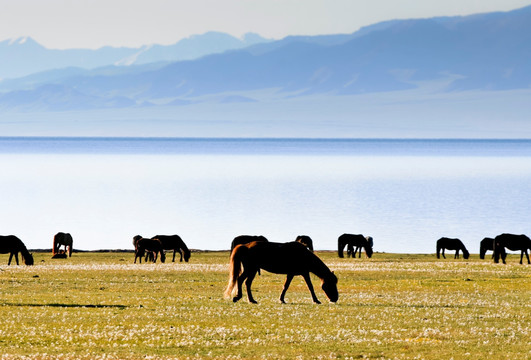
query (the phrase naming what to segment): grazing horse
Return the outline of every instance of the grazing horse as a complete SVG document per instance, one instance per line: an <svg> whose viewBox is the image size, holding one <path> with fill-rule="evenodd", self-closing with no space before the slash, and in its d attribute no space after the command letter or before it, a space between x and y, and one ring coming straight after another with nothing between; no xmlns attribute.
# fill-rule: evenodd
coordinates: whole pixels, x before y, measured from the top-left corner
<svg viewBox="0 0 531 360"><path fill-rule="evenodd" d="M485 237L480 243L480 259L484 259L487 251L493 251L494 249L494 239L489 237ZM494 257L494 253L493 252L492 257Z"/></svg>
<svg viewBox="0 0 531 360"><path fill-rule="evenodd" d="M355 258L356 257L356 253L359 253L358 257L361 258L362 248L361 246L356 246L356 248L353 247L355 246L349 245L347 247L347 257L353 256L351 257ZM373 245L373 238L369 236L367 236L365 237L368 243L368 244L372 249Z"/></svg>
<svg viewBox="0 0 531 360"><path fill-rule="evenodd" d="M345 246L347 246L348 252L352 253L352 250L355 246L360 248L360 255L362 246L365 250L367 257L371 258L373 251L372 246L373 248L373 242L372 237L365 237L359 234L344 234L338 237L338 255L340 258L344 258L343 251Z"/></svg>
<svg viewBox="0 0 531 360"><path fill-rule="evenodd" d="M454 259L458 259L460 249L463 253L463 258L468 260L469 256L469 252L465 247L461 240L457 239L443 237L436 241L438 242L436 247L437 251L437 258L440 258L440 253L442 249L442 255L445 259L445 249L452 250L456 250L455 254Z"/></svg>
<svg viewBox="0 0 531 360"><path fill-rule="evenodd" d="M231 255L229 281L225 293L225 297L230 297L235 287L237 287L237 293L233 300L235 302L242 298L242 285L245 280L248 299L250 303L257 303L252 296L251 285L254 278L259 269L278 274L286 274L287 276L279 302L284 303L285 294L294 276L299 275L303 276L311 294L314 303L320 303L314 292L310 277L310 272L321 278L323 290L331 302L338 301L337 277L318 257L303 245L297 242L279 243L257 241L246 244L242 244L235 247Z"/></svg>
<svg viewBox="0 0 531 360"><path fill-rule="evenodd" d="M73 246L73 240L72 236L68 233L59 232L54 236L53 245L53 255L59 254L60 252L60 247L63 246L65 247L65 252L68 252L68 256L71 257Z"/></svg>
<svg viewBox="0 0 531 360"><path fill-rule="evenodd" d="M157 235L151 238L153 239L157 239L161 241L164 250L173 250L173 257L172 262L175 262L175 256L177 251L180 255L180 262L182 262L184 257L185 262L188 262L191 255L191 253L189 249L179 235Z"/></svg>
<svg viewBox="0 0 531 360"><path fill-rule="evenodd" d="M142 259L145 255L146 251L150 251L154 253L154 258L153 262L156 262L157 258L157 254L160 253L160 258L162 263L166 262L165 261L165 253L164 253L161 241L157 239L152 239L144 238L140 235L136 235L133 239L133 244L135 247L135 258L134 263L136 263L138 257L140 264Z"/></svg>
<svg viewBox="0 0 531 360"><path fill-rule="evenodd" d="M8 265L10 265L14 255L16 262L16 264L19 265L18 254L20 252L25 265L34 265L34 260L32 254L30 254L23 242L17 237L13 235L6 236L0 236L0 253L4 254L11 253L8 261Z"/></svg>
<svg viewBox="0 0 531 360"><path fill-rule="evenodd" d="M531 239L525 235L521 235L509 234L505 233L495 237L494 242L494 260L497 264L501 255L503 263L506 264L506 258L507 254L504 248L508 248L509 250L516 251L520 250L521 252L520 264L523 264L523 257L525 253L529 265L531 263L529 255L527 251L529 248L531 251Z"/></svg>
<svg viewBox="0 0 531 360"><path fill-rule="evenodd" d="M308 236L304 235L298 235L295 241L300 243L307 247L312 253L314 251L312 239Z"/></svg>
<svg viewBox="0 0 531 360"><path fill-rule="evenodd" d="M231 247L231 253L236 246L242 244L248 244L248 243L257 241L260 242L268 242L268 240L266 237L259 235L261 236L247 235L240 235L236 237L232 240Z"/></svg>

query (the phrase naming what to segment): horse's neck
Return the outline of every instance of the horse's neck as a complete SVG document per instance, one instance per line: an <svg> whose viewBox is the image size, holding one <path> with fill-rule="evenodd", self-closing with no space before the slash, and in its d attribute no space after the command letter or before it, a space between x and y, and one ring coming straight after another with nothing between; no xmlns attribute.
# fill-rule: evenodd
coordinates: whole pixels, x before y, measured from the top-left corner
<svg viewBox="0 0 531 360"><path fill-rule="evenodd" d="M312 254L314 256L310 256L310 265L310 271L320 278L322 279L324 278L332 272L330 270L316 255Z"/></svg>

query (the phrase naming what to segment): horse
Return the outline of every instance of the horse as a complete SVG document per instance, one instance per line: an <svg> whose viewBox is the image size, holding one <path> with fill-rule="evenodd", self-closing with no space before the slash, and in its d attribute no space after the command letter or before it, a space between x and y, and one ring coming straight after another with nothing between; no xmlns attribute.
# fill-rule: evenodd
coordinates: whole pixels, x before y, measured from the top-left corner
<svg viewBox="0 0 531 360"><path fill-rule="evenodd" d="M268 242L268 240L266 237L259 235L260 236L248 235L239 235L234 238L231 244L231 249L230 253L232 254L233 249L238 245L243 244L248 244L248 243L257 241L260 242Z"/></svg>
<svg viewBox="0 0 531 360"><path fill-rule="evenodd" d="M531 239L525 235L521 235L509 234L505 233L495 237L494 242L494 262L498 264L500 256L501 256L503 263L506 264L506 258L507 254L505 248L514 251L520 250L521 252L520 264L523 264L523 257L525 253L529 265L531 263L529 255L527 251L529 248L531 251Z"/></svg>
<svg viewBox="0 0 531 360"><path fill-rule="evenodd" d="M439 260L441 249L443 258L445 258L445 249L452 250L456 250L455 254L454 259L458 259L460 249L463 253L463 259L469 259L469 253L462 241L458 239L442 237L437 241L436 245L437 253L437 257Z"/></svg>
<svg viewBox="0 0 531 360"><path fill-rule="evenodd" d="M284 297L294 276L300 275L304 278L312 297L314 303L321 304L315 294L309 273L313 273L321 279L323 290L331 302L338 301L337 277L317 256L299 242L277 243L256 241L246 244L237 245L233 250L231 257L229 279L227 287L224 293L226 298L230 297L235 287L237 287L237 293L232 302L236 302L242 298L242 286L245 281L249 303L257 303L252 296L251 285L259 269L263 269L269 272L279 274L286 274L287 276L280 298L280 303L285 303Z"/></svg>
<svg viewBox="0 0 531 360"><path fill-rule="evenodd" d="M485 237L480 243L480 255L479 253L480 259L484 259L487 251L493 251L494 249L494 239L489 237ZM492 257L494 257L494 253L493 252Z"/></svg>
<svg viewBox="0 0 531 360"><path fill-rule="evenodd" d="M372 237L365 237L360 234L344 234L338 237L338 255L340 258L344 258L343 251L345 246L347 246L348 252L352 253L352 250L355 246L360 248L360 255L362 246L365 250L366 254L368 258L371 258L373 253L373 242Z"/></svg>
<svg viewBox="0 0 531 360"><path fill-rule="evenodd" d="M361 246L356 246L354 249L354 246L350 245L348 245L347 248L347 257L351 257L354 258L356 257L356 253L359 253L359 256L357 257L361 258L362 248ZM370 247L373 247L373 238L369 236L367 236L365 237Z"/></svg>
<svg viewBox="0 0 531 360"><path fill-rule="evenodd" d="M175 262L175 257L177 251L180 255L180 262L182 262L184 257L185 262L188 262L191 255L190 251L180 236L176 235L157 235L151 238L153 239L157 239L161 241L164 250L173 250L173 257L172 262Z"/></svg>
<svg viewBox="0 0 531 360"><path fill-rule="evenodd" d="M307 247L312 253L314 251L312 239L308 236L304 235L298 235L295 241L300 243Z"/></svg>
<svg viewBox="0 0 531 360"><path fill-rule="evenodd" d="M136 263L138 257L140 263L145 254L146 250L154 252L154 258L153 262L156 262L157 258L157 254L160 253L160 258L162 263L166 262L165 261L165 255L161 241L157 239L152 239L144 238L140 235L136 235L133 239L133 244L135 247L135 258L134 263Z"/></svg>
<svg viewBox="0 0 531 360"><path fill-rule="evenodd" d="M65 252L68 252L68 256L71 257L73 246L73 240L72 236L68 233L59 232L54 236L53 245L53 255L54 255L58 254L61 246L65 246Z"/></svg>
<svg viewBox="0 0 531 360"><path fill-rule="evenodd" d="M4 254L11 253L8 261L8 265L10 265L14 255L16 262L16 264L19 265L18 254L20 251L24 264L29 266L34 264L34 259L31 253L30 254L23 242L17 237L13 235L6 236L0 236L0 253Z"/></svg>

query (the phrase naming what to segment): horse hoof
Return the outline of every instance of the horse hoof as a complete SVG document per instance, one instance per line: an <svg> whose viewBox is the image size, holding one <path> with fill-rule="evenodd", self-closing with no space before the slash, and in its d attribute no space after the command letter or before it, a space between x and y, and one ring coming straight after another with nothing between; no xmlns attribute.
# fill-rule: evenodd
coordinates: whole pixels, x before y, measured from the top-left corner
<svg viewBox="0 0 531 360"><path fill-rule="evenodd" d="M250 300L250 303L254 304L258 304L258 302L254 300Z"/></svg>
<svg viewBox="0 0 531 360"><path fill-rule="evenodd" d="M234 304L235 303L239 300L240 300L241 297L234 297L233 300Z"/></svg>
<svg viewBox="0 0 531 360"><path fill-rule="evenodd" d="M320 304L322 303L318 300L315 300L314 303L316 304Z"/></svg>

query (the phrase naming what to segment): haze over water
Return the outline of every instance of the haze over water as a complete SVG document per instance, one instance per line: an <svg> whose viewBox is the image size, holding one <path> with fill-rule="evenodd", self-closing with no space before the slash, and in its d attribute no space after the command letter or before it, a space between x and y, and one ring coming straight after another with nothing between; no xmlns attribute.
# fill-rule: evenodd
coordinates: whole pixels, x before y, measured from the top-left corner
<svg viewBox="0 0 531 360"><path fill-rule="evenodd" d="M74 248L89 250L98 249L132 249L132 237L137 234L149 237L158 234L179 234L191 249L228 249L233 238L241 234L262 234L272 241L293 241L297 235L306 234L313 238L316 249L337 249L337 237L343 233L360 233L374 237L374 251L408 253L434 253L436 240L443 236L460 238L472 253L478 253L480 239L506 232L531 234L530 198L531 190L531 140L355 140L229 139L0 138L0 197L3 203L0 212L0 234L15 234L30 248L51 248L53 235L59 231L70 232L74 238Z"/></svg>

